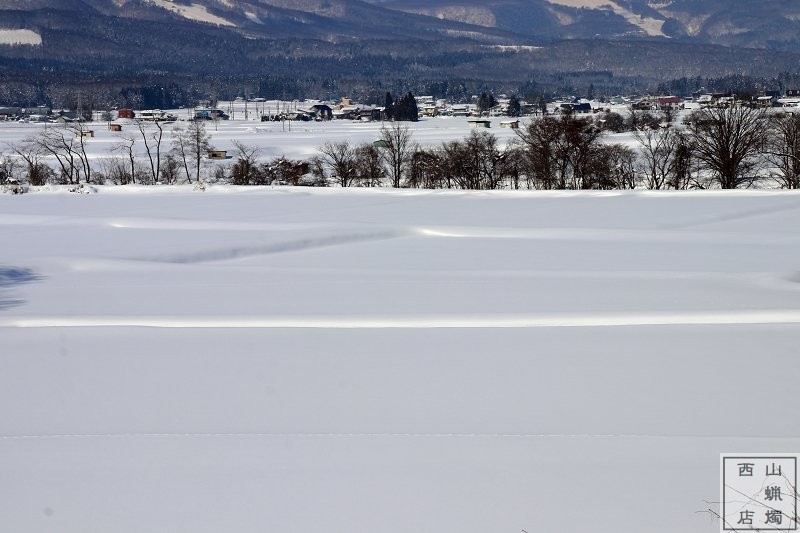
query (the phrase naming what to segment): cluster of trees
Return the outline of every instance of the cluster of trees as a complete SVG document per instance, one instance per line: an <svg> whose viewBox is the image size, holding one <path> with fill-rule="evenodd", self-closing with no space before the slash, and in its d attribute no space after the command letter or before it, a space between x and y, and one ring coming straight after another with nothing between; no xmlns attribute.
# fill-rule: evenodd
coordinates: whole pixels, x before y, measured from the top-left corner
<svg viewBox="0 0 800 533"><path fill-rule="evenodd" d="M235 185L266 185L277 183L288 185L300 185L303 178L309 171L310 165L304 162L290 160L282 157L265 163L260 161L261 150L257 147L249 146L239 141L234 141L236 155L235 162L228 173L222 166L215 172L215 180L227 181Z"/></svg>
<svg viewBox="0 0 800 533"><path fill-rule="evenodd" d="M236 141L233 162L214 166L213 180L239 185L322 185L478 189L663 189L716 188L729 189L753 186L766 179L783 188L800 189L800 114L768 113L762 109L733 107L701 109L688 117L684 124L670 127L639 121L634 133L635 146L607 142L605 130L592 119L570 114L542 117L528 122L507 145L501 146L494 134L474 129L466 138L430 147L418 147L408 127L393 121L380 129L380 138L374 143L354 144L347 140L326 142L309 161L294 161L280 158L264 163L259 149ZM139 123L137 132L119 138L108 158L95 159L87 156L84 124L45 128L38 134L10 146L11 153L0 157L0 184L27 182L34 186L49 183L190 183L200 181L210 141L203 122L193 122L166 133L158 123Z"/></svg>
<svg viewBox="0 0 800 533"><path fill-rule="evenodd" d="M157 122L138 122L136 133L123 135L111 148L109 158L97 159L88 156L86 149L86 139L91 133L83 123L66 124L62 127L56 126L46 128L36 135L24 139L19 143L8 145L13 155L0 158L0 183L6 184L19 182L22 173L30 185L58 184L101 183L127 184L132 183L151 184L155 183L174 184L184 180L189 183L200 180L203 163L210 148L210 138L202 122L196 121L185 127L176 126L169 134L167 139L162 125ZM143 150L145 155L144 162L137 154ZM55 161L55 165L47 164L46 160Z"/></svg>
<svg viewBox="0 0 800 533"><path fill-rule="evenodd" d="M800 189L800 114L768 114L763 110L733 107L704 109L694 113L683 127L661 127L658 121L639 121L634 133L636 147L606 142L603 129L591 119L568 114L538 118L517 132L517 138L506 146L500 146L496 137L490 133L474 131L464 140L447 142L437 147L418 147L407 129L396 125L383 129L378 149L370 145L352 146L348 142L328 143L321 148L315 165L318 175L333 180L341 186L374 186L387 183L395 187L486 189L504 188L598 190L644 188L650 189L731 188L748 187L768 178L783 188Z"/></svg>
<svg viewBox="0 0 800 533"><path fill-rule="evenodd" d="M395 102L390 92L386 92L384 105L385 109L384 113L389 120L402 121L418 121L419 116L419 112L415 97L410 91Z"/></svg>

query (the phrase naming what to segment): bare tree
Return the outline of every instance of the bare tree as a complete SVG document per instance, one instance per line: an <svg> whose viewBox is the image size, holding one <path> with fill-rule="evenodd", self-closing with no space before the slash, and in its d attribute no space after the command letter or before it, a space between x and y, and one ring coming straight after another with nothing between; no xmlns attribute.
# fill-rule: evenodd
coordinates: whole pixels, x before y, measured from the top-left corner
<svg viewBox="0 0 800 533"><path fill-rule="evenodd" d="M231 170L231 182L235 185L251 185L262 184L263 180L262 175L263 175L258 166L257 161L260 154L260 148L246 145L239 140L233 140L236 154L236 161Z"/></svg>
<svg viewBox="0 0 800 533"><path fill-rule="evenodd" d="M163 127L158 121L146 122L141 120L136 123L141 136L150 165L150 174L152 182L155 183L159 181L161 160L161 147L163 135Z"/></svg>
<svg viewBox="0 0 800 533"><path fill-rule="evenodd" d="M464 141L451 141L443 145L440 162L458 187L465 189L480 190L487 190L500 188L505 180L505 153L497 146L497 137L487 132L480 132L472 131Z"/></svg>
<svg viewBox="0 0 800 533"><path fill-rule="evenodd" d="M0 156L0 185L6 185L12 183L18 182L17 175L18 162L16 158L5 156Z"/></svg>
<svg viewBox="0 0 800 533"><path fill-rule="evenodd" d="M10 149L25 163L28 182L31 185L38 186L46 184L52 173L52 169L41 161L43 154L40 145L33 138L28 138L17 144L9 145Z"/></svg>
<svg viewBox="0 0 800 533"><path fill-rule="evenodd" d="M392 186L396 188L400 187L410 159L415 150L415 145L412 134L407 126L403 126L396 122L389 125L384 125L380 131L383 157L388 167L388 173Z"/></svg>
<svg viewBox="0 0 800 533"><path fill-rule="evenodd" d="M136 140L133 136L121 136L119 141L111 148L112 152L122 153L126 159L129 166L128 171L119 168L114 170L114 181L121 184L136 183L136 162L135 158L134 147Z"/></svg>
<svg viewBox="0 0 800 533"><path fill-rule="evenodd" d="M523 161L524 169L528 177L530 188L552 189L582 189L595 187L596 168L599 155L598 149L601 130L588 120L565 114L558 118L547 116L533 121L524 129L516 131L522 146Z"/></svg>
<svg viewBox="0 0 800 533"><path fill-rule="evenodd" d="M524 129L514 130L522 144L523 164L528 180L528 188L536 188L549 189L566 188L566 181L558 178L558 143L562 133L560 120L553 117L544 116L531 122Z"/></svg>
<svg viewBox="0 0 800 533"><path fill-rule="evenodd" d="M192 121L187 129L187 133L189 141L189 146L191 158L195 166L195 177L196 181L200 182L200 174L203 157L207 155L208 150L211 149L210 137L206 132L205 126L202 121Z"/></svg>
<svg viewBox="0 0 800 533"><path fill-rule="evenodd" d="M173 154L167 154L165 157L160 169L161 182L169 185L177 183L180 172L180 162Z"/></svg>
<svg viewBox="0 0 800 533"><path fill-rule="evenodd" d="M417 188L426 188L430 189L443 188L453 188L452 174L445 168L443 150L425 149L418 148L412 155L409 165L407 182L409 186Z"/></svg>
<svg viewBox="0 0 800 533"><path fill-rule="evenodd" d="M61 130L54 128L50 128L45 130L39 135L32 139L42 154L54 157L60 170L60 177L61 181L71 184L75 184L79 182L80 176L78 164L76 160L75 142L75 138L73 134L67 130Z"/></svg>
<svg viewBox="0 0 800 533"><path fill-rule="evenodd" d="M83 123L79 121L74 125L69 128L77 142L72 143L72 149L77 157L82 169L85 182L88 183L91 181L91 171L90 160L86 152L86 138L90 131L85 129Z"/></svg>
<svg viewBox="0 0 800 533"><path fill-rule="evenodd" d="M637 171L644 176L644 184L646 188L659 190L668 186L668 179L677 148L676 137L677 133L671 128L665 129L644 129L635 131L634 135L640 146L640 157L637 167Z"/></svg>
<svg viewBox="0 0 800 533"><path fill-rule="evenodd" d="M692 115L689 127L696 149L696 156L717 184L724 189L731 189L750 185L759 178L756 172L765 142L765 114L763 109L731 106L727 108L707 108L696 112Z"/></svg>
<svg viewBox="0 0 800 533"><path fill-rule="evenodd" d="M634 189L637 185L635 166L636 157L633 150L623 145L617 144L603 144L597 147L596 154L595 176L593 183L595 188L607 190L612 189Z"/></svg>
<svg viewBox="0 0 800 533"><path fill-rule="evenodd" d="M205 126L203 122L199 120L191 121L186 129L175 127L172 132L172 149L183 166L188 182L192 182L189 164L191 163L194 167L196 180L200 181L200 172L203 158L207 153L210 148L210 137L206 132Z"/></svg>
<svg viewBox="0 0 800 533"><path fill-rule="evenodd" d="M775 169L773 175L783 188L794 189L800 188L800 114L788 113L770 117L769 126L770 133L766 151L768 159Z"/></svg>
<svg viewBox="0 0 800 533"><path fill-rule="evenodd" d="M679 190L686 190L696 179L692 173L696 166L694 142L689 134L674 129L673 136L673 141L675 145L675 149L669 169L668 184L668 188Z"/></svg>
<svg viewBox="0 0 800 533"><path fill-rule="evenodd" d="M326 141L319 150L321 154L321 162L324 168L330 172L331 177L335 179L342 187L352 186L356 180L357 174L357 148L348 141L344 141L336 142Z"/></svg>
<svg viewBox="0 0 800 533"><path fill-rule="evenodd" d="M179 126L175 126L172 131L172 152L176 157L184 170L187 182L191 184L192 182L189 166L190 154L190 139L187 131Z"/></svg>
<svg viewBox="0 0 800 533"><path fill-rule="evenodd" d="M381 155L375 147L370 143L363 143L356 148L356 166L355 170L356 174L355 179L358 184L362 186L376 187L381 185L386 175L386 170L383 165L381 159Z"/></svg>

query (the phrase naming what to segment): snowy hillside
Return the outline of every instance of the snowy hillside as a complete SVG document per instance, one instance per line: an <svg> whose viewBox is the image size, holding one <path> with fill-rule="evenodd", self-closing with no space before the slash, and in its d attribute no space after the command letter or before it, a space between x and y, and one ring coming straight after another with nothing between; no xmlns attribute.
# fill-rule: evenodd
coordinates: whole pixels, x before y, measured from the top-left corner
<svg viewBox="0 0 800 533"><path fill-rule="evenodd" d="M718 499L719 452L785 452L800 449L800 436L792 423L800 322L800 235L795 224L800 197L785 192L587 193L472 192L212 187L204 192L166 187L101 187L91 196L52 191L0 198L0 488L4 531L336 532L576 532L593 531L716 532L720 525L702 511Z"/></svg>

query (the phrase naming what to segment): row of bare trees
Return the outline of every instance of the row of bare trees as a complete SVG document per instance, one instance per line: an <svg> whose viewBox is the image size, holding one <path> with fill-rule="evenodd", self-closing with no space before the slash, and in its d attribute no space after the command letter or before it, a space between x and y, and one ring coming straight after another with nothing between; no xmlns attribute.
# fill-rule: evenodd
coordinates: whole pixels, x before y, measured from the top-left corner
<svg viewBox="0 0 800 533"><path fill-rule="evenodd" d="M136 133L123 135L110 149L111 158L91 158L87 151L86 139L91 134L83 123L66 124L62 127L47 127L37 134L9 146L14 156L2 158L1 166L6 169L7 180L16 175L19 167L24 167L24 174L31 185L43 185L49 182L68 184L113 182L117 184L140 183L161 183L172 184L184 180L189 183L200 180L202 164L210 146L210 138L202 122L191 122L185 127L176 126L169 134L169 146L167 146L163 125L157 122L138 122ZM143 165L138 155L143 151L146 159ZM56 161L54 166L48 165L46 161Z"/></svg>
<svg viewBox="0 0 800 533"><path fill-rule="evenodd" d="M359 186L478 189L518 188L537 189L646 189L731 188L748 187L768 178L782 188L800 189L800 115L747 108L706 108L691 114L682 126L663 128L653 124L634 130L634 146L606 142L603 130L590 119L573 115L545 116L528 122L508 145L502 147L492 133L473 131L464 139L424 148L417 145L408 127L394 122L382 128L376 143L327 142L319 148L318 155L303 163L282 158L263 163L260 149L235 141L234 164L217 166L217 178L238 185L264 185L272 183ZM136 134L121 136L111 151L115 157L94 160L87 155L83 124L47 128L11 147L14 157L0 157L0 184L23 171L31 185L53 182L69 183L109 181L113 183L171 183L199 181L210 140L202 122L192 122L186 127L176 126L168 135L158 123L138 123ZM136 155L145 152L144 161Z"/></svg>
<svg viewBox="0 0 800 533"><path fill-rule="evenodd" d="M752 186L761 181L770 179L783 188L800 189L800 115L789 113L769 113L762 109L739 107L703 109L692 114L688 119L683 130L677 129L640 130L634 133L641 147L640 156L644 186L654 189L669 188L683 189L691 187L715 187L729 189Z"/></svg>
<svg viewBox="0 0 800 533"><path fill-rule="evenodd" d="M800 189L800 114L770 113L762 109L731 107L702 109L690 115L683 126L660 128L658 123L642 123L633 133L636 143L632 146L607 142L604 131L591 119L569 114L537 118L518 131L514 141L502 148L493 134L474 131L464 140L447 142L437 147L421 148L414 143L408 128L394 124L381 130L381 139L375 144L353 145L346 141L325 143L321 148L314 168L341 186L373 186L388 183L394 187L481 189L516 188L539 189L662 189L717 188L728 189L752 186L767 179L783 188Z"/></svg>

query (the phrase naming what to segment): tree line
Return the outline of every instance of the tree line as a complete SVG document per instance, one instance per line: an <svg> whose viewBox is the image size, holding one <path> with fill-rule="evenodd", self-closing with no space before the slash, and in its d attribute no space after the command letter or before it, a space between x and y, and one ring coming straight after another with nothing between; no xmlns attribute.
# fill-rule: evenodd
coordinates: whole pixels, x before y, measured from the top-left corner
<svg viewBox="0 0 800 533"><path fill-rule="evenodd" d="M139 123L134 131L119 138L106 159L87 156L85 126L79 123L61 127L51 127L8 147L8 153L0 155L0 184L42 185L48 183L174 184L207 181L244 185L384 186L441 189L567 189L571 190L733 188L760 186L775 186L791 189L800 188L800 114L768 113L762 109L733 107L701 109L688 116L683 124L674 125L644 118L633 110L628 121L633 123L632 144L608 142L608 120L568 114L537 117L518 129L513 140L504 145L491 132L473 130L467 137L433 146L419 146L408 126L396 121L384 124L375 142L357 144L347 140L326 142L317 149L317 154L304 162L280 158L264 162L260 148L234 140L233 158L227 162L209 166L207 154L212 144L203 122L192 122L166 132L160 123Z"/></svg>
<svg viewBox="0 0 800 533"><path fill-rule="evenodd" d="M0 184L6 185L26 182L34 187L49 184L77 185L81 183L102 184L174 184L182 182L191 183L202 180L201 170L207 159L207 151L211 149L210 138L202 122L192 121L186 127L176 126L167 135L162 124L157 122L139 122L135 124L135 132L123 135L109 149L109 157L97 159L87 154L87 141L94 133L80 122L45 128L40 132L8 146L8 154L0 154ZM144 160L140 155L144 151Z"/></svg>
<svg viewBox="0 0 800 533"><path fill-rule="evenodd" d="M783 113L769 114L764 110L741 107L701 109L688 117L685 124L676 126L656 120L651 113L632 112L634 146L607 141L607 131L594 120L569 114L536 118L517 131L516 139L502 147L496 136L488 132L473 130L465 139L442 143L438 146L422 147L415 143L408 128L395 124L382 128L379 143L353 146L349 141L330 142L321 147L312 167L317 169L318 175L343 186L366 186L387 185L395 187L476 189L601 190L644 188L649 189L729 189L767 185L791 189L800 188L800 114Z"/></svg>

